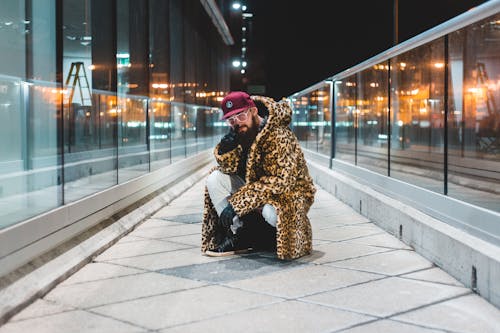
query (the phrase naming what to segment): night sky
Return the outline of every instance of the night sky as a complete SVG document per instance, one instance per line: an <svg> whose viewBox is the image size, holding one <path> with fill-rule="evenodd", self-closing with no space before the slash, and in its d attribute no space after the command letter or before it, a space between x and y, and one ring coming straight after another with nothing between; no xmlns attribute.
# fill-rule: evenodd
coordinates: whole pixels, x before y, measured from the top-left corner
<svg viewBox="0 0 500 333"><path fill-rule="evenodd" d="M253 13L248 39L247 56L249 63L247 75L249 85L265 85L267 95L277 99L290 95L326 78L349 68L392 47L394 38L393 23L393 0L351 0L347 1L331 0L310 0L304 1L282 0L247 0L241 2L246 4L249 12ZM399 0L399 43L444 22L486 1L472 0Z"/></svg>

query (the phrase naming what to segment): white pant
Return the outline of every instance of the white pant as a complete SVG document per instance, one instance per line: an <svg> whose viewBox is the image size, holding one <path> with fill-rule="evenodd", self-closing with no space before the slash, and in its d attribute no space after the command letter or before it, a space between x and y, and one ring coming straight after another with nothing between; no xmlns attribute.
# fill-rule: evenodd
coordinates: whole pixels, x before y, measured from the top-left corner
<svg viewBox="0 0 500 333"><path fill-rule="evenodd" d="M237 175L230 175L223 173L218 170L215 170L207 177L206 184L210 198L219 217L223 210L228 204L228 198L246 183L242 178ZM267 223L276 228L277 215L275 207L269 204L265 204L262 208L262 215ZM235 229L242 225L237 216L233 222L234 222Z"/></svg>

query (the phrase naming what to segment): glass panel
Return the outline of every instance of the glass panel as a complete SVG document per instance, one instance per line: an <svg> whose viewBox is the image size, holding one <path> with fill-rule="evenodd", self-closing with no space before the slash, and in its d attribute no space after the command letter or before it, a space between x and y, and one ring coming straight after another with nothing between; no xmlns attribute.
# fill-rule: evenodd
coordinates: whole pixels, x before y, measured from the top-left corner
<svg viewBox="0 0 500 333"><path fill-rule="evenodd" d="M118 105L120 120L120 125L118 131L118 138L119 142L118 155L119 183L135 178L149 171L149 153L147 143L146 126L147 104L147 99L138 97L118 97Z"/></svg>
<svg viewBox="0 0 500 333"><path fill-rule="evenodd" d="M125 0L119 2L117 9L117 59L118 81L117 93L118 97L118 117L119 121L118 132L118 182L121 183L149 172L149 150L146 132L148 102L146 96L149 91L148 48L147 39L143 38L147 30L147 2ZM131 29L131 22L134 22L134 29Z"/></svg>
<svg viewBox="0 0 500 333"><path fill-rule="evenodd" d="M186 107L185 119L184 123L186 136L186 157L198 153L197 130L196 124L197 122L197 107L191 106Z"/></svg>
<svg viewBox="0 0 500 333"><path fill-rule="evenodd" d="M151 170L155 170L165 166L171 163L171 136L170 132L171 126L171 107L170 103L162 101L153 101L150 102L150 138L149 136L151 153Z"/></svg>
<svg viewBox="0 0 500 333"><path fill-rule="evenodd" d="M330 98L331 100L330 91L330 85L325 85L322 89L318 90L318 124L317 122L318 130L318 147L317 151L322 154L327 156L331 156L331 119Z"/></svg>
<svg viewBox="0 0 500 333"><path fill-rule="evenodd" d="M330 84L325 84L319 89L300 95L294 95L291 99L293 111L291 127L303 147L317 152L323 155L330 156L331 152L331 120L330 99Z"/></svg>
<svg viewBox="0 0 500 333"><path fill-rule="evenodd" d="M220 134L220 126L217 126L220 117L218 108L198 108L198 112L196 121L197 123L196 130L198 134L198 144L199 150L208 149L212 148L218 143L217 139L219 138Z"/></svg>
<svg viewBox="0 0 500 333"><path fill-rule="evenodd" d="M356 100L356 87L357 83L356 76L354 75L334 83L334 93L336 97L335 110L336 115L335 128L335 135L336 147L335 158L355 165L356 139L357 111Z"/></svg>
<svg viewBox="0 0 500 333"><path fill-rule="evenodd" d="M448 123L449 129L449 160L448 195L495 211L500 211L500 110L498 106L500 102L499 84L500 80L500 32L499 27L500 15L496 15L466 28L451 34L449 40L449 88L450 86Z"/></svg>
<svg viewBox="0 0 500 333"><path fill-rule="evenodd" d="M444 193L443 174L444 170L444 40L442 38L403 54L391 60L391 110L392 114L391 127L391 165L390 176L439 193Z"/></svg>
<svg viewBox="0 0 500 333"><path fill-rule="evenodd" d="M211 134L207 141L208 149L214 149L224 135L229 132L229 127L225 121L221 120L222 114L222 110L219 108L212 108L204 112L207 112L205 121L207 132ZM217 102L220 104L220 101Z"/></svg>
<svg viewBox="0 0 500 333"><path fill-rule="evenodd" d="M0 148L0 229L7 226L58 206L62 203L61 180L58 146L59 137L58 122L60 112L61 90L56 84L55 1L49 0L31 1L27 3L15 0L0 1L0 21L2 25L0 32L0 105L0 137L2 144Z"/></svg>
<svg viewBox="0 0 500 333"><path fill-rule="evenodd" d="M308 146L308 139L311 134L310 132L310 128L308 124L309 114L308 110L309 108L309 99L307 94L302 96L296 96L292 98L292 102L294 113L292 119L293 119L292 126L293 130L299 141L301 145L307 148Z"/></svg>
<svg viewBox="0 0 500 333"><path fill-rule="evenodd" d="M116 96L109 92L102 91L97 89L112 90L114 85L112 72L114 65L109 59L114 53L110 43L105 41L101 35L111 29L111 20L103 20L99 18L102 14L108 17L113 15L111 6L103 2L98 2L86 0L69 0L63 2L63 58L64 96L64 137L65 203L71 202L115 185L117 177L116 168Z"/></svg>
<svg viewBox="0 0 500 333"><path fill-rule="evenodd" d="M185 105L177 103L172 103L172 112L171 119L172 117L171 144L171 150L172 162L182 160L186 155L185 121L186 117L185 110Z"/></svg>
<svg viewBox="0 0 500 333"><path fill-rule="evenodd" d="M197 109L196 122L196 131L197 135L198 151L212 148L216 144L216 140L219 135L218 133L219 127L215 127L215 123L219 120L219 110L215 108L210 108L200 107Z"/></svg>
<svg viewBox="0 0 500 333"><path fill-rule="evenodd" d="M357 163L358 165L381 174L387 175L388 171L388 121L387 117L388 113L388 67L387 63L381 63L363 71L358 74L358 97L359 121L358 125Z"/></svg>

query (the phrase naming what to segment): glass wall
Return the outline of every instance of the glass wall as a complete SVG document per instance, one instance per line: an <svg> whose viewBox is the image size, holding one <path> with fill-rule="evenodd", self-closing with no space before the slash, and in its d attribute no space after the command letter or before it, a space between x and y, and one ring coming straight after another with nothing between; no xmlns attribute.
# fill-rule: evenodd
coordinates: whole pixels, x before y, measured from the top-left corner
<svg viewBox="0 0 500 333"><path fill-rule="evenodd" d="M500 54L500 14L496 15L454 32L449 35L449 67L448 84L449 88L448 113L448 195L489 209L500 211Z"/></svg>
<svg viewBox="0 0 500 333"><path fill-rule="evenodd" d="M5 227L16 221L24 219L62 204L60 157L59 151L61 108L61 85L57 82L56 41L56 17L55 2L50 0L30 1L7 0L0 3L0 107L0 186L0 228Z"/></svg>
<svg viewBox="0 0 500 333"><path fill-rule="evenodd" d="M391 59L391 130L391 147L390 158L391 168L390 172L392 177L444 194L444 121L445 117L444 100L444 77L445 70L444 47L444 37L416 48Z"/></svg>
<svg viewBox="0 0 500 333"><path fill-rule="evenodd" d="M0 3L0 133L3 144L0 151L0 229L57 207L130 180L212 147L225 130L218 107L222 98L229 90L229 49L199 0L152 0L148 1L112 0L7 0Z"/></svg>
<svg viewBox="0 0 500 333"><path fill-rule="evenodd" d="M315 88L299 97L292 97L292 103L294 107L294 111L292 127L302 145L309 149L325 154L329 154L331 150L331 111L330 84L325 84Z"/></svg>
<svg viewBox="0 0 500 333"><path fill-rule="evenodd" d="M333 98L334 117L331 121L334 131L332 141L334 145L332 152L320 149L321 136L318 126L321 88L308 89L290 96L294 108L293 128L303 147L345 164L359 167L438 194L442 194L496 212L500 211L500 14L491 15L491 11L484 10L482 17L474 22L470 17L477 15L477 11L468 13L467 25L452 29L449 25L443 28L446 32L433 38L417 37L403 46L394 48L359 65L331 77L333 88L332 95L325 89L326 99Z"/></svg>
<svg viewBox="0 0 500 333"><path fill-rule="evenodd" d="M171 163L171 130L172 126L171 117L171 103L160 100L152 99L149 105L149 137L151 156L151 170L156 170L165 166Z"/></svg>
<svg viewBox="0 0 500 333"><path fill-rule="evenodd" d="M62 61L64 108L63 138L64 160L64 202L70 202L117 184L117 145L116 138L118 110L112 72L114 65L108 61L114 53L107 39L111 36L109 32L113 27L114 8L109 1L70 0L62 2ZM102 20L102 16L110 17L108 20Z"/></svg>
<svg viewBox="0 0 500 333"><path fill-rule="evenodd" d="M334 81L335 111L335 158L350 163L355 164L356 158L356 143L358 122L357 95L357 77L355 75L343 79Z"/></svg>
<svg viewBox="0 0 500 333"><path fill-rule="evenodd" d="M388 101L388 81L389 65L386 63L381 63L360 72L357 77L357 139L357 164L363 167L382 174L387 175L388 157L388 118L389 114Z"/></svg>

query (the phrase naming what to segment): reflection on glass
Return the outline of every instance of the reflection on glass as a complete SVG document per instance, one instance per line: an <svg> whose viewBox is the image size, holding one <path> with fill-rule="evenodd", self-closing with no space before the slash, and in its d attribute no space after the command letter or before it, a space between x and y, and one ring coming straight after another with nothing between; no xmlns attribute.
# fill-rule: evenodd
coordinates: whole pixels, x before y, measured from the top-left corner
<svg viewBox="0 0 500 333"><path fill-rule="evenodd" d="M194 155L198 152L197 131L196 123L198 108L190 105L186 107L184 123L184 129L186 140L186 156Z"/></svg>
<svg viewBox="0 0 500 333"><path fill-rule="evenodd" d="M130 95L129 97L119 97L117 111L119 116L118 139L118 167L119 183L135 178L149 171L149 153L147 143L146 127L147 107L147 99Z"/></svg>
<svg viewBox="0 0 500 333"><path fill-rule="evenodd" d="M388 175L388 102L388 67L387 63L381 63L363 71L358 74L358 94L357 101L358 111L357 164L360 166L384 175Z"/></svg>
<svg viewBox="0 0 500 333"><path fill-rule="evenodd" d="M186 149L186 124L187 114L186 108L187 108L184 104L176 103L172 103L172 125L173 125L171 133L171 151L172 161L179 161L187 156Z"/></svg>
<svg viewBox="0 0 500 333"><path fill-rule="evenodd" d="M390 176L439 193L444 193L443 175L444 171L444 93L444 37L391 59L391 130L391 149L390 153L391 165Z"/></svg>
<svg viewBox="0 0 500 333"><path fill-rule="evenodd" d="M219 104L229 89L229 74L225 65L229 50L215 29L206 29L213 24L208 15L197 15L205 12L201 3L196 1L187 13L182 1L137 1L45 0L28 1L2 0L0 6L0 127L0 229L57 207L80 199L169 164L205 149L211 149L220 138L225 128L220 121ZM193 26L193 14L197 23ZM55 22L59 16L63 22Z"/></svg>
<svg viewBox="0 0 500 333"><path fill-rule="evenodd" d="M352 164L356 164L356 148L357 126L359 110L358 110L356 102L357 97L356 92L357 80L355 74L342 80L334 82L334 91L336 103L335 108L336 117L335 126L335 140L336 144L335 151L335 158Z"/></svg>
<svg viewBox="0 0 500 333"><path fill-rule="evenodd" d="M64 178L64 193L65 203L71 202L115 185L117 181L116 164L116 132L117 104L115 94L98 90L99 88L110 89L110 75L103 64L98 63L97 50L102 54L112 51L107 47L100 47L96 45L95 31L91 28L108 30L110 22L96 19L92 13L106 13L106 8L93 6L102 6L87 0L72 0L66 2L63 8L63 72L63 100L64 114L63 118Z"/></svg>
<svg viewBox="0 0 500 333"><path fill-rule="evenodd" d="M498 41L500 37L499 23L500 15L497 15L450 34L449 42L449 84L450 90L448 124L449 131L448 140L449 163L448 186L448 195L496 211L500 211L500 92L499 86L500 78L500 45Z"/></svg>
<svg viewBox="0 0 500 333"><path fill-rule="evenodd" d="M26 7L23 1L7 0L0 3L0 135L0 221L0 229L55 207L62 203L60 157L58 149L58 130L60 114L61 88L56 84L55 37L55 16L50 14L54 11L54 1L44 0L37 1Z"/></svg>
<svg viewBox="0 0 500 333"><path fill-rule="evenodd" d="M151 170L155 170L165 166L171 163L170 137L171 137L170 131L172 125L170 120L171 114L171 108L169 103L164 101L151 101L149 110L150 118L150 133L149 137L151 153Z"/></svg>
<svg viewBox="0 0 500 333"><path fill-rule="evenodd" d="M322 87L302 95L292 97L293 119L291 126L300 142L304 147L328 156L331 150L331 122L330 99L330 85L326 84Z"/></svg>

